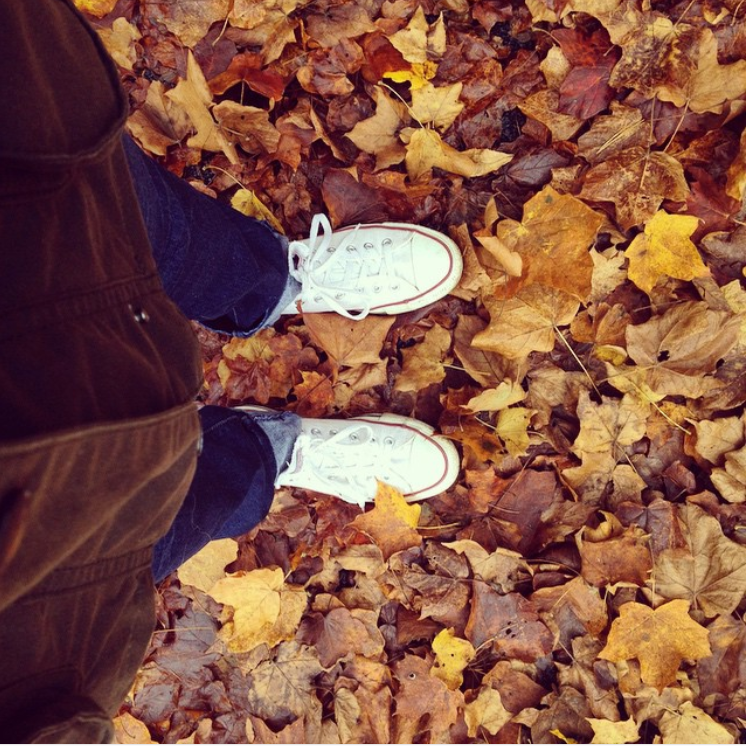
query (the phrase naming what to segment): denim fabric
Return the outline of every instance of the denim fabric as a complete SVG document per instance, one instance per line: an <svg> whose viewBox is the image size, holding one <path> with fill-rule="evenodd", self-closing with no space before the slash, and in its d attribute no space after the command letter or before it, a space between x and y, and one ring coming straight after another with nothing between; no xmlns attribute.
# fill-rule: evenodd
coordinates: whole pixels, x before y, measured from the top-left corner
<svg viewBox="0 0 746 746"><path fill-rule="evenodd" d="M274 322L300 289L297 282L288 275L287 241L263 222L242 215L234 209L195 190L147 157L129 137L124 138L124 148L156 263L166 292L185 315L208 327L237 336L247 336ZM247 413L223 407L204 406L200 411L203 439L196 473L184 503L168 533L154 546L153 575L159 581L212 540L245 534L265 517L271 503L279 465L287 463L300 430L300 418L290 413Z"/></svg>
<svg viewBox="0 0 746 746"><path fill-rule="evenodd" d="M184 503L167 534L159 540L154 549L153 574L156 582L162 579L212 540L239 536L246 533L265 517L271 504L279 464L285 463L300 431L300 419L292 413L274 413L270 415L255 415L224 407L206 406L199 410L203 439L202 451L197 461L197 469Z"/></svg>
<svg viewBox="0 0 746 746"><path fill-rule="evenodd" d="M186 316L211 329L239 336L249 336L278 319L280 310L297 294L298 283L289 277L286 239L271 229L265 222L246 217L228 205L201 193L145 155L131 139L124 136L124 147L156 263L166 292Z"/></svg>

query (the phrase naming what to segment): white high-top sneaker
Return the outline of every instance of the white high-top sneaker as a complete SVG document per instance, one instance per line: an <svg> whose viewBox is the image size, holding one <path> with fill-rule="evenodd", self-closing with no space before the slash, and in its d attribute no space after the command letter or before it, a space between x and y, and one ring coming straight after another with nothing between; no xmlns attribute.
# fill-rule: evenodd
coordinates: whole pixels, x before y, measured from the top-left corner
<svg viewBox="0 0 746 746"><path fill-rule="evenodd" d="M336 312L352 319L362 319L370 313L391 315L413 310L435 302L449 293L459 281L463 267L462 256L457 246L450 238L432 229L404 223L361 224L333 231L326 215L314 215L308 241L292 241L288 247L290 274L302 285L301 293L282 313L298 313L298 304L304 312Z"/></svg>
<svg viewBox="0 0 746 746"><path fill-rule="evenodd" d="M444 492L456 481L460 466L459 454L452 442L440 435L435 435L432 427L418 420L394 414L372 414L346 420L301 418L301 433L296 441L289 464L278 476L274 486L298 487L336 496L345 501L362 506L375 498L379 480L399 490L408 502L420 501ZM237 408L249 412L268 412L265 407L245 406Z"/></svg>

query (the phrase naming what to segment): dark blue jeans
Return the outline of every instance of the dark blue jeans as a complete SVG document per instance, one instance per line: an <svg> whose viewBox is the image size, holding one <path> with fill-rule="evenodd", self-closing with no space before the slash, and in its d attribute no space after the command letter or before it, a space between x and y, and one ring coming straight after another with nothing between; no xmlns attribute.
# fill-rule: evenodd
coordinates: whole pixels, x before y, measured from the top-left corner
<svg viewBox="0 0 746 746"><path fill-rule="evenodd" d="M212 329L245 337L274 322L299 288L288 275L286 241L263 222L242 215L228 205L205 196L146 156L132 140L125 136L125 150L153 253L166 292L186 316ZM153 565L154 578L159 581L212 540L245 534L266 516L272 500L276 475L289 456L300 428L297 416L290 414L253 415L223 407L206 406L200 409L203 439L195 476L183 505L170 530L155 546Z"/></svg>

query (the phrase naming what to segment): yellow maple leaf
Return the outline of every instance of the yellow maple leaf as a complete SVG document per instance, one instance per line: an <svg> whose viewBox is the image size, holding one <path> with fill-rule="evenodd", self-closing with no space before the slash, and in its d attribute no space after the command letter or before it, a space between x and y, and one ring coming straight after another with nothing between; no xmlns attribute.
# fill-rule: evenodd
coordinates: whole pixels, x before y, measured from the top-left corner
<svg viewBox="0 0 746 746"><path fill-rule="evenodd" d="M528 431L529 424L536 410L523 407L510 407L499 412L495 428L495 432L504 442L509 453L515 457L525 453L530 443L530 437Z"/></svg>
<svg viewBox="0 0 746 746"><path fill-rule="evenodd" d="M438 133L430 129L417 129L412 132L406 148L407 152L405 162L410 179L416 181L428 175L433 167L469 178L486 175L497 170L512 160L512 155L489 149L474 148L460 151L452 147L443 141Z"/></svg>
<svg viewBox="0 0 746 746"><path fill-rule="evenodd" d="M415 546L419 546L423 540L417 530L422 507L418 504L409 504L398 490L386 484L379 482L374 508L366 513L357 516L351 525L361 532L369 536L380 549L386 559L395 552Z"/></svg>
<svg viewBox="0 0 746 746"><path fill-rule="evenodd" d="M709 275L709 271L703 262L698 250L690 238L700 222L697 217L685 215L672 215L660 209L647 223L643 234L637 235L625 252L629 262L628 277L643 291L650 293L660 279L669 277L686 281Z"/></svg>
<svg viewBox="0 0 746 746"><path fill-rule="evenodd" d="M412 115L421 125L430 124L442 131L446 130L455 120L464 108L464 104L459 101L459 97L463 88L463 84L459 82L450 85L435 87L429 82L424 85L412 88L412 105L410 109Z"/></svg>
<svg viewBox="0 0 746 746"><path fill-rule="evenodd" d="M483 728L493 735L497 734L500 729L511 720L512 714L505 709L498 691L489 687L482 687L476 699L464 706L464 717L468 730L468 735L472 738L476 736L480 728Z"/></svg>
<svg viewBox="0 0 746 746"><path fill-rule="evenodd" d="M390 36L389 41L409 63L426 63L427 59L429 26L423 8L418 6L408 25Z"/></svg>
<svg viewBox="0 0 746 746"><path fill-rule="evenodd" d="M699 744L732 744L736 742L735 737L726 728L711 717L702 709L687 701L682 703L676 711L667 711L662 714L659 725L663 744L680 744L684 743Z"/></svg>
<svg viewBox="0 0 746 746"><path fill-rule="evenodd" d="M441 630L432 643L432 649L436 657L431 673L445 683L452 690L458 689L463 682L463 671L475 656L475 649L469 641L458 637L454 634L453 628Z"/></svg>
<svg viewBox="0 0 746 746"><path fill-rule="evenodd" d="M284 640L292 639L307 604L306 595L302 588L287 586L284 581L284 572L280 569L261 568L253 571L236 573L220 580L210 589L210 594L216 601L233 607L233 616L220 630L220 635L232 652L248 652L263 643L273 646Z"/></svg>
<svg viewBox="0 0 746 746"><path fill-rule="evenodd" d="M688 613L690 605L687 600L674 600L656 609L634 602L626 603L620 607L620 615L612 624L607 643L599 654L600 658L615 662L637 659L640 663L642 681L661 690L675 681L677 672L683 660L697 660L711 655L708 631L692 619Z"/></svg>

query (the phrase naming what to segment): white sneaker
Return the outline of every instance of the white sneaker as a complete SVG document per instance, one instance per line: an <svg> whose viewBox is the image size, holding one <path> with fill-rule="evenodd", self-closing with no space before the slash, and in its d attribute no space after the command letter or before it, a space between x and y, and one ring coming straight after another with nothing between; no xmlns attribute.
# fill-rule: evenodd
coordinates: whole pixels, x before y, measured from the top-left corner
<svg viewBox="0 0 746 746"><path fill-rule="evenodd" d="M421 421L393 414L372 414L346 420L301 418L301 434L296 441L289 465L278 476L274 486L298 487L336 496L347 502L361 506L374 500L380 481L398 489L408 502L420 501L444 492L456 481L460 466L460 458L452 442L434 433L434 429ZM256 406L237 407L244 411L267 412L267 408Z"/></svg>
<svg viewBox="0 0 746 746"><path fill-rule="evenodd" d="M386 223L352 226L333 231L326 215L314 215L308 241L294 241L289 244L289 272L302 286L300 294L282 313L297 314L299 303L303 312L335 312L352 319L362 319L370 313L391 315L413 310L427 305L447 295L458 284L463 268L462 256L456 244L447 236L428 228L402 223Z"/></svg>

